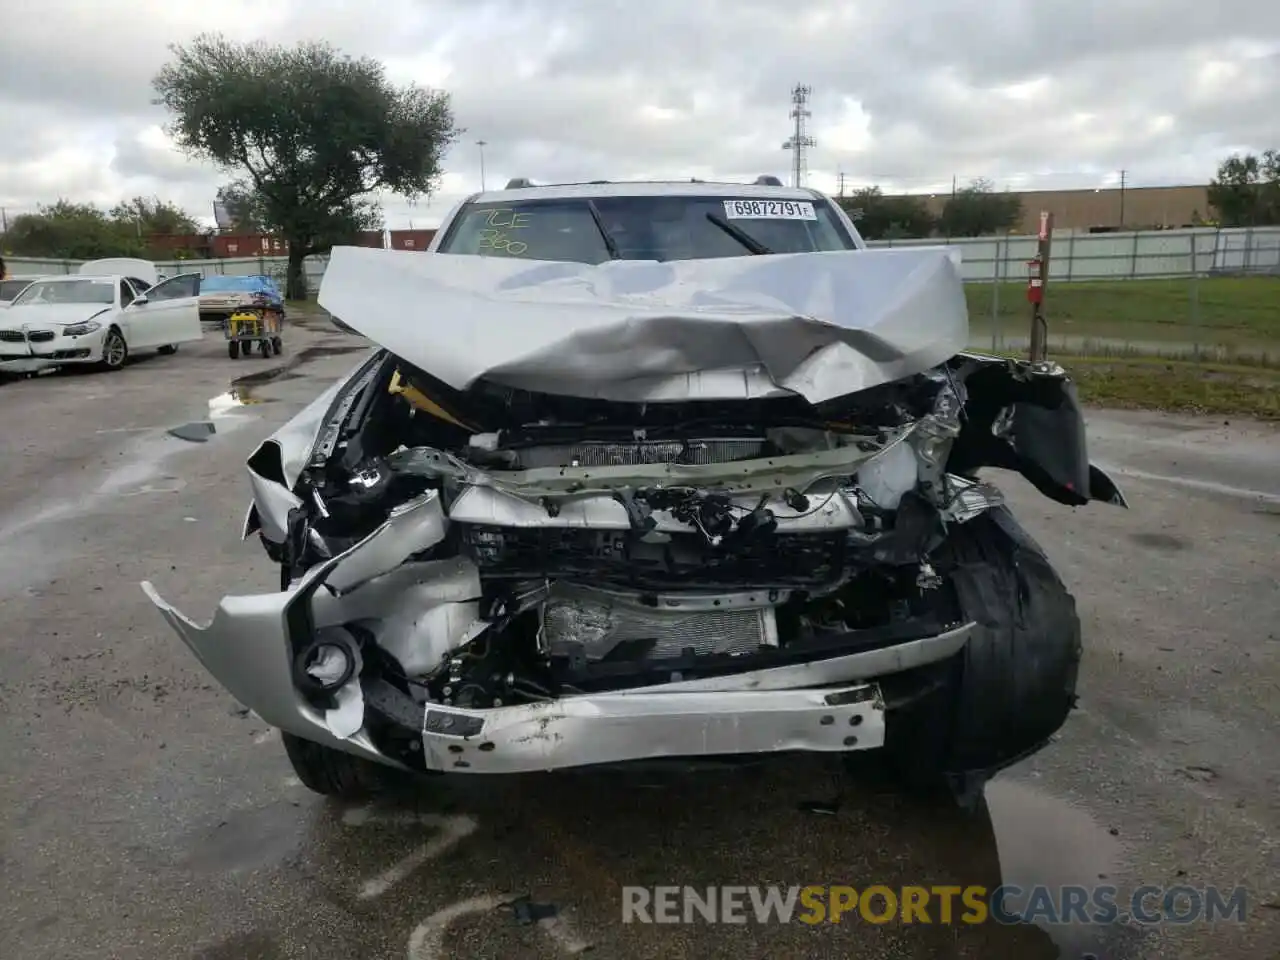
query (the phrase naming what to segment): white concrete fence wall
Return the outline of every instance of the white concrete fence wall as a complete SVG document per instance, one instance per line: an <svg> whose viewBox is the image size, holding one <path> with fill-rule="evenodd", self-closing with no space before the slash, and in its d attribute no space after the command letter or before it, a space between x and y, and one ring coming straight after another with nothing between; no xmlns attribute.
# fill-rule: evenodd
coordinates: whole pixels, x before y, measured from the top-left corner
<svg viewBox="0 0 1280 960"><path fill-rule="evenodd" d="M1174 230L1100 234L1055 232L1051 258L1051 278L1056 281L1174 278L1219 273L1280 275L1280 227L1256 228ZM870 243L872 247L949 245L962 250L962 273L966 282L1024 281L1027 275L1026 262L1035 255L1038 240L1033 236L881 241ZM161 261L157 265L163 277L190 272L236 275L269 274L283 282L287 259L281 257ZM8 272L15 276L76 272L81 261L8 257ZM305 261L310 290L314 293L322 278L328 257L320 256Z"/></svg>

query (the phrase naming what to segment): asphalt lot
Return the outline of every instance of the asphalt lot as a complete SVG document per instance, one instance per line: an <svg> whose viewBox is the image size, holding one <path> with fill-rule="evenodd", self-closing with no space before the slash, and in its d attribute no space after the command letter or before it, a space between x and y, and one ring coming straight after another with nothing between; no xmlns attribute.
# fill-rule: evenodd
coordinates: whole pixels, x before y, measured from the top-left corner
<svg viewBox="0 0 1280 960"><path fill-rule="evenodd" d="M837 777L826 763L787 761L736 771L526 777L504 782L459 779L372 809L345 810L306 792L293 777L277 738L215 687L140 592L144 578L193 617L206 618L221 594L275 589L276 573L256 543L237 540L248 495L241 464L256 443L362 356L363 343L314 320L289 328L283 358L230 360L218 339L139 362L117 374L62 374L0 385L0 794L1 955L27 960L329 958L560 957L590 948L598 957L887 957L1274 957L1280 924L1280 720L1280 432L1260 427L1148 415L1090 414L1095 458L1118 470L1134 509L1057 507L1015 478L1001 478L1021 518L1047 548L1078 597L1087 633L1080 708L1052 747L989 784L987 809L972 814L901 798L883 785ZM1024 927L929 924L622 925L622 885L740 884L967 885L1249 886L1246 923ZM166 429L209 416L213 398L217 433L203 444L173 438ZM519 894L557 911L539 923L499 899Z"/></svg>

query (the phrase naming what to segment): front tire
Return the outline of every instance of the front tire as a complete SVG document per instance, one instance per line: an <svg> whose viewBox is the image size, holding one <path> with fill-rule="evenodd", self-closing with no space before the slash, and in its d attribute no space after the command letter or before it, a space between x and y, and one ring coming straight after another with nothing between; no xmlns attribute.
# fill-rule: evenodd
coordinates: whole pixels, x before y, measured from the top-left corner
<svg viewBox="0 0 1280 960"><path fill-rule="evenodd" d="M1041 548L1003 507L958 526L933 558L935 568L954 585L964 616L977 623L964 649L943 667L945 679L937 690L889 715L884 752L894 772L910 786L925 788L980 782L1044 747L1065 722L1073 706L1082 647L1080 623L1074 600Z"/></svg>
<svg viewBox="0 0 1280 960"><path fill-rule="evenodd" d="M364 800L388 791L401 779L394 769L290 734L281 732L285 750L295 773L304 786L316 793L348 800Z"/></svg>
<svg viewBox="0 0 1280 960"><path fill-rule="evenodd" d="M116 371L123 368L128 358L128 346L119 328L111 327L103 341L102 358L99 365L101 369L108 371Z"/></svg>
<svg viewBox="0 0 1280 960"><path fill-rule="evenodd" d="M240 354L240 345L238 341L232 340L228 342L228 352L229 358L234 360L238 358Z"/></svg>

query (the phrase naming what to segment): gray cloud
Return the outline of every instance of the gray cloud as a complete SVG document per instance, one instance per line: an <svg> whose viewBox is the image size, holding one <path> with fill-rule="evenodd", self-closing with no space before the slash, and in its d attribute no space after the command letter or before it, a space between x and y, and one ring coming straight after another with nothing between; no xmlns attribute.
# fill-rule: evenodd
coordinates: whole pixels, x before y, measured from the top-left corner
<svg viewBox="0 0 1280 960"><path fill-rule="evenodd" d="M383 198L392 226L437 220L456 199L479 186L478 138L485 138L488 186L518 175L547 181L652 176L737 178L787 170L788 90L798 80L813 86L811 183L828 186L839 168L858 182L883 181L887 188L923 188L984 175L1003 185L1094 184L1124 167L1135 184L1204 180L1229 150L1275 147L1274 96L1280 85L1280 6L1240 0L1208 5L1190 0L997 0L977 5L928 0L905 4L851 4L844 0L556 0L393 0L376 11L350 0L260 4L228 0L218 19L236 39L335 39L346 52L379 56L397 79L434 83L450 91L464 136L451 155L440 194L414 206ZM51 200L50 188L100 195L154 193L204 208L220 177L173 154L138 132L163 119L150 104L150 79L168 55L161 36L181 42L208 28L207 17L159 0L123 0L108 10L87 0L46 0L41 21L56 29L0 33L0 116L21 118L27 136L0 138L0 201L12 206ZM104 158L96 168L67 144Z"/></svg>

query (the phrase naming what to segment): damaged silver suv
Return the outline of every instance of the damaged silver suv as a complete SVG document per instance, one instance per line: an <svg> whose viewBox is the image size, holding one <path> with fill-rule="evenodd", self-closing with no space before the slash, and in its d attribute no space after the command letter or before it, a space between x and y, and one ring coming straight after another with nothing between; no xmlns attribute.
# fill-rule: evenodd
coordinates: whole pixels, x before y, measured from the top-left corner
<svg viewBox="0 0 1280 960"><path fill-rule="evenodd" d="M1074 601L1039 546L1020 528L982 468L1012 469L1059 504L1125 503L1113 482L1089 461L1075 388L1060 368L967 353L968 319L956 253L941 246L869 251L843 212L825 196L764 178L752 185L687 182L537 187L522 183L468 198L447 217L429 253L335 248L320 291L321 305L380 349L260 446L248 462L253 501L244 527L281 567L280 590L225 598L208 626L197 625L143 587L203 665L243 704L279 730L301 782L324 795L361 796L404 773L498 774L662 758L737 758L799 750L845 756L877 749L908 784L972 784L1044 746L1074 703L1082 636Z"/></svg>

